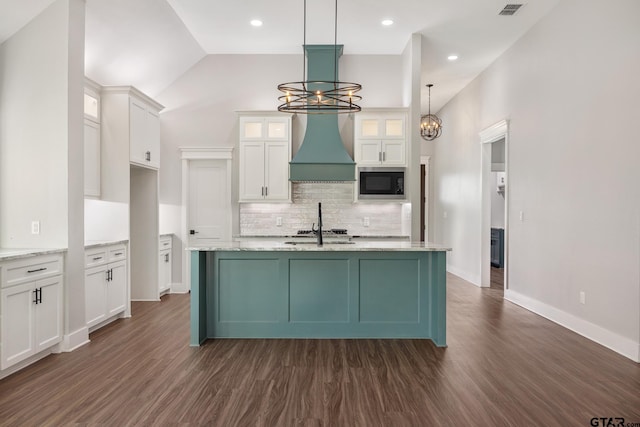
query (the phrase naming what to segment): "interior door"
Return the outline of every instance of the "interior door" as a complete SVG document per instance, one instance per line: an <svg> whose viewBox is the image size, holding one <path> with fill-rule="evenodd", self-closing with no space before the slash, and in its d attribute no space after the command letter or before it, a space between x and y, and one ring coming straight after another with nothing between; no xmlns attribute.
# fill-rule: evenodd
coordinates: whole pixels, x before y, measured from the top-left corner
<svg viewBox="0 0 640 427"><path fill-rule="evenodd" d="M227 241L231 240L230 230L231 214L230 198L228 194L230 185L227 168L227 162L223 160L192 160L189 169L189 218L188 229L190 246L202 246L218 241Z"/></svg>

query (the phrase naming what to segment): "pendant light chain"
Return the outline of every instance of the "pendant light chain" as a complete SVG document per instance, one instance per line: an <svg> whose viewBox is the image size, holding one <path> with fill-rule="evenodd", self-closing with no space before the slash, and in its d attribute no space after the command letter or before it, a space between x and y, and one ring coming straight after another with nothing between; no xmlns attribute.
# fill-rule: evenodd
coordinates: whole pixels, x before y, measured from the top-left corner
<svg viewBox="0 0 640 427"><path fill-rule="evenodd" d="M337 73L338 54L337 53L337 30L338 8L338 2L339 1L335 0L335 10L334 31L334 82L338 80Z"/></svg>
<svg viewBox="0 0 640 427"><path fill-rule="evenodd" d="M334 10L335 14L334 25L334 81L327 80L307 81L307 48L306 41L307 19L307 2L303 1L303 81L278 84L278 90L285 94L277 97L281 103L278 107L278 111L291 113L314 114L325 114L352 113L361 111L361 107L355 103L363 99L355 93L362 89L361 85L357 83L338 81L338 64L339 54L337 42L337 24L338 0L335 0Z"/></svg>

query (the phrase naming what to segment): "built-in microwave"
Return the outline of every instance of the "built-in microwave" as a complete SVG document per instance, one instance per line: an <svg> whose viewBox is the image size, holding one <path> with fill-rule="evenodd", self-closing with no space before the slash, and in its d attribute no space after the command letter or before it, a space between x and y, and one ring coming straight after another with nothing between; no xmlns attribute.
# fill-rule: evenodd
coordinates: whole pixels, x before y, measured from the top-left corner
<svg viewBox="0 0 640 427"><path fill-rule="evenodd" d="M358 169L358 199L405 199L405 168L396 168L380 167L376 168L366 167L362 167Z"/></svg>

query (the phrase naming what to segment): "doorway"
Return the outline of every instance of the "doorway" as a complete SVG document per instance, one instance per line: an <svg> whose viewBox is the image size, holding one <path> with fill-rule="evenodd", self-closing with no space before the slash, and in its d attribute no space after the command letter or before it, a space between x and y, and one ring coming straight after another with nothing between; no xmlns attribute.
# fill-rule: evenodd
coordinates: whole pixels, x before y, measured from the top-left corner
<svg viewBox="0 0 640 427"><path fill-rule="evenodd" d="M491 144L491 177L490 181L493 188L491 192L491 241L490 262L491 268L490 287L497 289L504 289L504 242L505 220L505 201L504 197L506 185L505 172L505 144L504 138Z"/></svg>
<svg viewBox="0 0 640 427"><path fill-rule="evenodd" d="M430 160L430 156L421 156L420 161L420 229L420 242L429 242L429 192Z"/></svg>
<svg viewBox="0 0 640 427"><path fill-rule="evenodd" d="M222 160L195 160L190 163L189 170L188 237L188 246L201 246L217 242L230 240L231 221L230 214L231 207L228 195L230 186L227 182L226 162Z"/></svg>
<svg viewBox="0 0 640 427"><path fill-rule="evenodd" d="M196 247L223 241L231 241L232 233L232 207L231 203L232 175L232 147L203 147L201 148L181 148L182 170L182 241L186 247ZM182 277L183 281L180 291L187 293L190 289L190 251L183 251L182 268Z"/></svg>
<svg viewBox="0 0 640 427"><path fill-rule="evenodd" d="M481 286L508 289L508 261L509 257L508 244L509 201L508 156L509 139L508 134L508 122L504 120L480 132L480 137L482 157L481 176L482 194L481 201L482 205L481 220Z"/></svg>

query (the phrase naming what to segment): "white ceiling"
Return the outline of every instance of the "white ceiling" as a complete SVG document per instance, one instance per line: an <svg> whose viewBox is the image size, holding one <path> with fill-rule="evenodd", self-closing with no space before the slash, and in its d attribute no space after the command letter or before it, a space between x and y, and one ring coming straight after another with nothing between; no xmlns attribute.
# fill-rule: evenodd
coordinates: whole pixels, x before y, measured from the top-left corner
<svg viewBox="0 0 640 427"><path fill-rule="evenodd" d="M86 0L86 75L104 85L133 85L152 96L156 95L207 54L236 54L301 53L303 38L303 0ZM422 84L433 83L431 107L435 112L490 64L554 6L560 0L339 0L338 5L337 43L344 45L344 54L400 54L406 46L412 33L421 33L423 37ZM4 41L49 5L54 0L0 0L0 43ZM331 0L307 0L307 44L332 44L334 40L335 3ZM499 12L507 3L526 3L515 16L498 16ZM249 24L250 19L261 19L265 25L256 28ZM381 21L386 18L393 19L395 23L389 27L382 26ZM447 56L454 53L460 56L456 62L447 61ZM423 110L426 110L426 88L423 92Z"/></svg>

